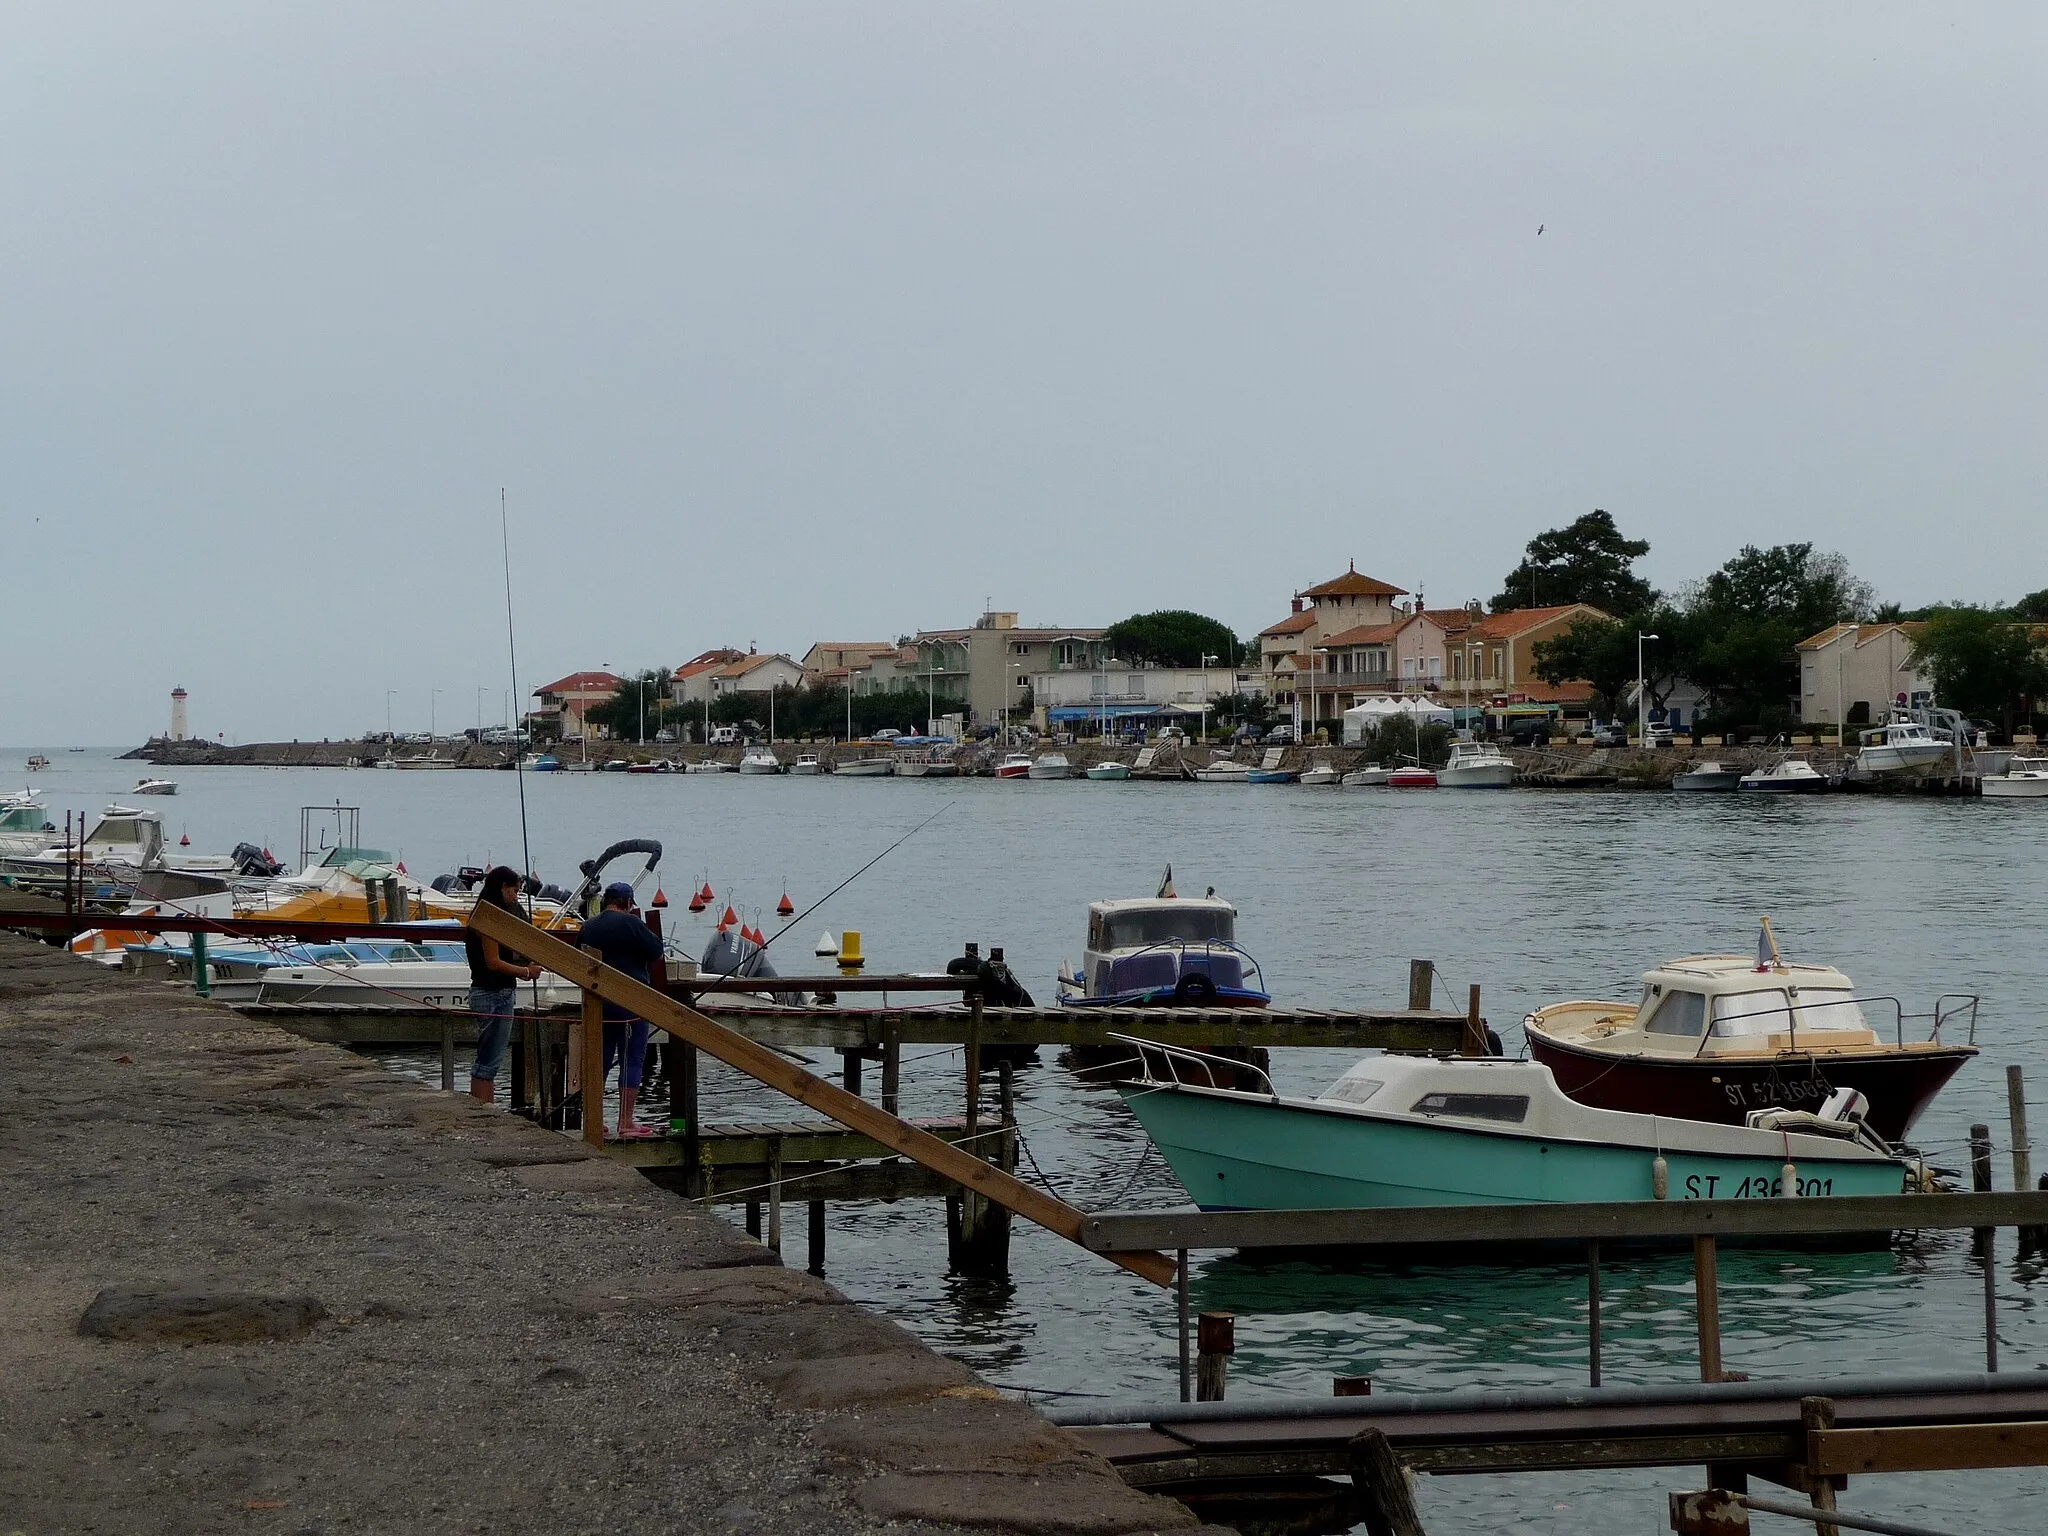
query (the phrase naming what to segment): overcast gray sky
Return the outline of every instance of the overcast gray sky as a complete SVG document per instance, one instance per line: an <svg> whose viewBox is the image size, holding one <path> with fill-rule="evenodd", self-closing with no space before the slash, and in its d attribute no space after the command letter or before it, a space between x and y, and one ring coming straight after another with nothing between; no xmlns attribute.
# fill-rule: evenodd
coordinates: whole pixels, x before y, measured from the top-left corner
<svg viewBox="0 0 2048 1536"><path fill-rule="evenodd" d="M1647 575L1676 586L1750 543L1813 539L1899 601L2008 598L2047 585L2048 7L1841 5L551 5L466 5L0 5L0 719L5 742L131 741L163 726L172 685L192 689L194 729L246 739L343 734L381 724L390 687L400 730L471 722L506 692L497 493L508 490L524 682L594 665L671 664L713 643L783 649L969 622L988 599L1033 621L1093 624L1164 605L1203 609L1249 634L1346 562L1444 603L1492 594L1530 536L1599 505L1653 545Z"/></svg>

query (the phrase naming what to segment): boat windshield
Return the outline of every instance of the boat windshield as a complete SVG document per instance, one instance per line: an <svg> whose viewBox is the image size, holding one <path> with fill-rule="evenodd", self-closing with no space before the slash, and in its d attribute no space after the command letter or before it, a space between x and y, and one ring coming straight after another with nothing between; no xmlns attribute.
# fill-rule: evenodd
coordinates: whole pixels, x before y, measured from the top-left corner
<svg viewBox="0 0 2048 1536"><path fill-rule="evenodd" d="M1704 1034L1706 1026L1706 997L1698 992L1675 990L1667 994L1646 1026L1646 1033L1698 1038Z"/></svg>
<svg viewBox="0 0 2048 1536"><path fill-rule="evenodd" d="M1799 992L1793 1015L1798 1030L1835 1031L1864 1031L1870 1027L1866 1017L1850 991L1843 989L1806 988Z"/></svg>
<svg viewBox="0 0 2048 1536"><path fill-rule="evenodd" d="M1099 950L1134 948L1174 942L1234 941L1234 914L1224 908L1192 905L1148 908L1107 914L1103 919Z"/></svg>
<svg viewBox="0 0 2048 1536"><path fill-rule="evenodd" d="M1788 1032L1790 1026L1789 1007L1786 994L1777 988L1725 995L1714 1000L1712 1033L1717 1037L1728 1037Z"/></svg>
<svg viewBox="0 0 2048 1536"><path fill-rule="evenodd" d="M44 808L37 806L24 806L0 810L0 832L18 833L23 832L41 832L45 819Z"/></svg>

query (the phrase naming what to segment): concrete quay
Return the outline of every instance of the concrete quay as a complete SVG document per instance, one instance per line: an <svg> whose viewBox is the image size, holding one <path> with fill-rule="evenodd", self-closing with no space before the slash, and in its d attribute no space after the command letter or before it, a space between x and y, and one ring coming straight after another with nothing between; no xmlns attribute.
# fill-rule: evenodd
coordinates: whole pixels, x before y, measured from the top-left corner
<svg viewBox="0 0 2048 1536"><path fill-rule="evenodd" d="M8 1213L0 1248L0 1532L548 1532L1187 1531L1198 1524L1181 1504L1135 1492L1075 1440L816 1279L784 1268L720 1219L569 1140L463 1098L426 1091L361 1059L10 935L0 935L0 1189Z"/></svg>

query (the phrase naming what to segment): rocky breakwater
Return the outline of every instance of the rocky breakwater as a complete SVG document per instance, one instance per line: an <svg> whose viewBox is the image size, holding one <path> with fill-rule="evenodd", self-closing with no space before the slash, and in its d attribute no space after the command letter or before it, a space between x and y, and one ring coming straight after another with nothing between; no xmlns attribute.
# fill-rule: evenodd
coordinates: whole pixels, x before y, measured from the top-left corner
<svg viewBox="0 0 2048 1536"><path fill-rule="evenodd" d="M335 1047L317 1046L11 935L0 935L0 1182L9 1214L1 1258L0 1529L30 1531L416 1531L855 1532L911 1521L914 1529L1116 1532L1193 1527L1181 1505L1136 1494L1062 1433L812 1277L785 1270L720 1219L555 1135L460 1097L433 1093Z"/></svg>

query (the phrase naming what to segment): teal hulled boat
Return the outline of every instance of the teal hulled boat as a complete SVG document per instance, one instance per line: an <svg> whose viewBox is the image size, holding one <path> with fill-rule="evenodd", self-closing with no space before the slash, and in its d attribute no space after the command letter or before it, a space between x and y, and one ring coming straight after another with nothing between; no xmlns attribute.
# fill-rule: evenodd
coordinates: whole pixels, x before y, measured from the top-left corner
<svg viewBox="0 0 2048 1536"><path fill-rule="evenodd" d="M1141 1075L1118 1088L1195 1203L1203 1209L1287 1209L1646 1200L1658 1197L1659 1163L1670 1200L1782 1196L1787 1162L1800 1196L1897 1194L1920 1186L1919 1170L1861 1125L1851 1093L1830 1113L1760 1110L1746 1126L1728 1126L1592 1108L1564 1097L1547 1067L1535 1062L1383 1056L1362 1060L1318 1098L1297 1098L1210 1084L1243 1081L1246 1065L1118 1035L1140 1055Z"/></svg>

